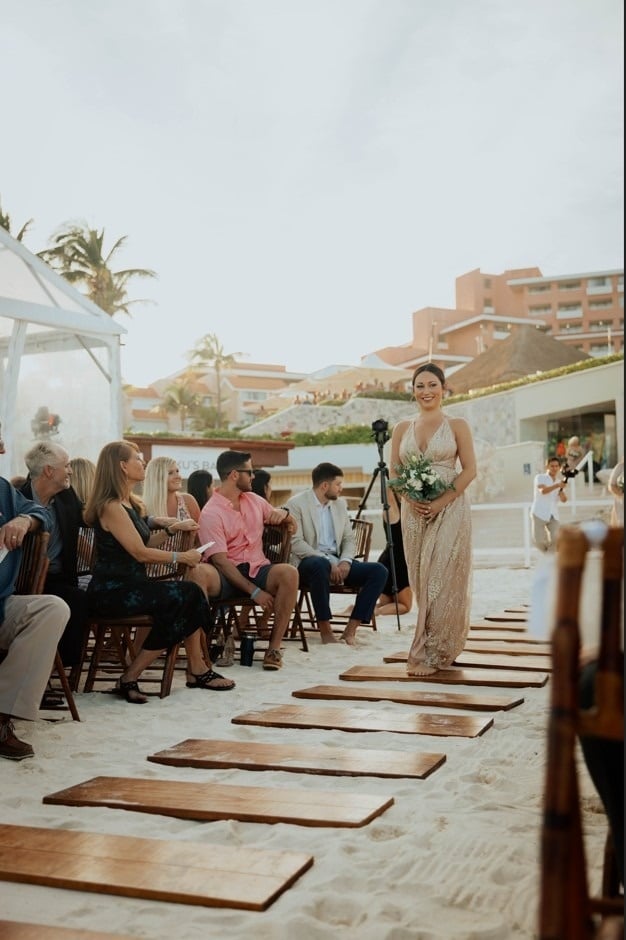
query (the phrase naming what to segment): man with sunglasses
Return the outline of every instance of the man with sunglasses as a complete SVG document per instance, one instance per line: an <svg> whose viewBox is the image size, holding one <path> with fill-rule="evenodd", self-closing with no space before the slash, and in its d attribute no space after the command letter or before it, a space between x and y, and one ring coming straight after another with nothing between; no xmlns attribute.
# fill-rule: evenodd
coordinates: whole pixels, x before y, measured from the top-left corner
<svg viewBox="0 0 626 940"><path fill-rule="evenodd" d="M211 561L219 572L222 585L219 599L225 600L238 595L247 595L266 612L275 614L267 651L264 656L263 669L276 670L282 667L281 641L289 624L295 603L298 585L298 572L291 564L271 564L263 552L263 528L266 523L287 525L294 534L297 525L286 508L276 509L266 500L252 491L253 470L249 453L228 450L220 453L215 466L222 484L202 509L199 522L199 535L201 543L214 542L204 553L204 560Z"/></svg>

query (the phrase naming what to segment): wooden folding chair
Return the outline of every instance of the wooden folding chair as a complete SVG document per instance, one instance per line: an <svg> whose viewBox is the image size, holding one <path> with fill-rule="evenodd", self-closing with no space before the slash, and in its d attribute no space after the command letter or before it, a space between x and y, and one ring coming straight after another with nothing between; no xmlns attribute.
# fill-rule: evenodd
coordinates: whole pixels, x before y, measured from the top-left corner
<svg viewBox="0 0 626 940"><path fill-rule="evenodd" d="M49 538L49 533L40 530L36 532L27 534L22 545L22 555L14 592L21 595L41 595L43 592L49 563L47 553ZM62 691L73 719L79 722L80 718L58 649L55 654L54 666L51 675L56 675L61 685Z"/></svg>
<svg viewBox="0 0 626 940"><path fill-rule="evenodd" d="M556 621L552 637L553 672L551 708L548 727L548 747L542 832L540 907L540 940L607 940L623 936L623 898L591 897L589 891L583 839L576 755L577 737L591 737L610 742L623 742L623 665L621 603L623 560L623 529L608 529L603 541L602 605L601 626L593 708L584 710L579 705L580 597L583 571L590 544L583 530L574 526L562 526L558 536ZM605 918L598 926L598 915Z"/></svg>
<svg viewBox="0 0 626 940"><path fill-rule="evenodd" d="M111 681L110 663L104 664L106 654L113 654L122 669L134 658L137 652L136 631L150 630L153 625L153 617L147 614L119 618L91 616L89 620L89 629L94 633L94 641L89 660L89 664L83 692L92 692L96 682ZM156 681L160 682L159 697L164 698L170 694L173 677L180 644L175 644L166 651L161 676L157 679L153 678L148 669L141 677L142 685ZM170 562L147 565L149 577L155 580L183 580L188 570L187 566L181 563L175 565ZM172 551L182 553L194 547L195 531L176 531L170 541ZM150 668L155 670L155 663Z"/></svg>
<svg viewBox="0 0 626 940"><path fill-rule="evenodd" d="M308 588L301 586L295 609L292 629L317 631L317 623ZM368 562L370 553L373 531L373 523L359 518L351 520L355 538L355 552L354 559L363 562ZM330 595L344 595L348 597L358 595L360 588L345 585L330 585ZM342 625L348 622L350 616L342 613L333 613L331 621ZM373 613L370 626L373 630L377 630L375 613Z"/></svg>
<svg viewBox="0 0 626 940"><path fill-rule="evenodd" d="M226 637L232 632L236 639L240 639L244 622L252 617L258 628L262 614L260 609L248 595L237 595L226 600L210 599L210 604L215 615L217 624ZM285 564L289 562L291 543L291 533L285 524L268 524L264 525L263 538L263 552L271 564ZM308 651L308 645L302 625L292 624L285 634L284 640L296 639L299 635L303 651ZM264 627L265 631L271 629L271 623Z"/></svg>

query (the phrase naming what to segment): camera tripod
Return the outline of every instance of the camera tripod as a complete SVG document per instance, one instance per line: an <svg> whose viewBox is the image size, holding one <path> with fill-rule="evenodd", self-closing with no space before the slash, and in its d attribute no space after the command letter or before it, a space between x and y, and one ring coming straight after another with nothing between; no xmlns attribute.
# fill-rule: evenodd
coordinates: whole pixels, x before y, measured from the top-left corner
<svg viewBox="0 0 626 940"><path fill-rule="evenodd" d="M379 459L363 497L359 504L355 519L359 519L377 478L380 478L380 500L383 512L383 522L385 531L387 552L389 563L392 593L394 600L396 614L397 630L401 630L400 618L398 604L398 594L395 561L393 545L393 537L389 515L388 488L389 472L383 456L383 446L389 438L387 431L387 422L377 420L372 426L379 454Z"/></svg>

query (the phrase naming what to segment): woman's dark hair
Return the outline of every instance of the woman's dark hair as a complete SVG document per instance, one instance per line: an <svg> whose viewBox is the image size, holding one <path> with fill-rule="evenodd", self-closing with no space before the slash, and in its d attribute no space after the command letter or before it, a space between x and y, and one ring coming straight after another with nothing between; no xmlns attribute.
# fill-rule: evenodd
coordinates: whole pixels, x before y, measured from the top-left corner
<svg viewBox="0 0 626 940"><path fill-rule="evenodd" d="M427 363L419 366L414 371L412 379L412 385L414 385L417 377L424 372L429 372L436 376L440 381L443 387L445 388L446 382L445 375L441 368L431 363Z"/></svg>
<svg viewBox="0 0 626 940"><path fill-rule="evenodd" d="M213 482L213 476L208 470L195 470L190 475L187 481L187 492L194 497L201 510L209 498L209 490Z"/></svg>
<svg viewBox="0 0 626 940"><path fill-rule="evenodd" d="M252 491L266 499L266 488L271 480L271 474L267 471L263 469L255 469L253 478L252 479Z"/></svg>

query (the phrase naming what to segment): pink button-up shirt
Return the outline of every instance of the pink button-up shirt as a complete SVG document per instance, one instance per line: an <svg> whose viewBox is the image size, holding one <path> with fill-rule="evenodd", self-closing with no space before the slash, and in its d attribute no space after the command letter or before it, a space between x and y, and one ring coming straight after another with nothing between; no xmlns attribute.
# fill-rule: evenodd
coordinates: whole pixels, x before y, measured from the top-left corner
<svg viewBox="0 0 626 940"><path fill-rule="evenodd" d="M239 511L235 510L230 502L219 491L214 493L204 506L201 512L199 522L199 536L201 544L213 540L215 544L206 550L203 557L208 559L217 553L226 553L228 560L237 565L247 562L250 566L250 576L255 577L261 567L270 563L263 553L262 541L264 525L273 511L271 505L261 497L251 492L240 494Z"/></svg>

